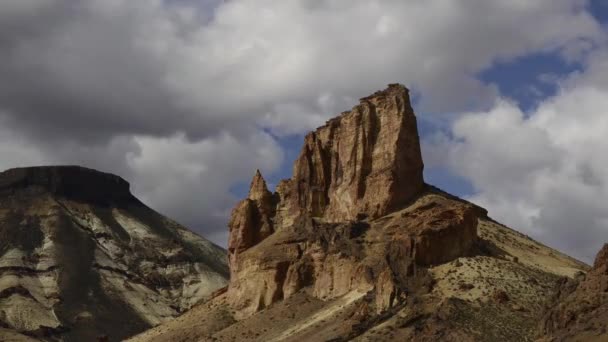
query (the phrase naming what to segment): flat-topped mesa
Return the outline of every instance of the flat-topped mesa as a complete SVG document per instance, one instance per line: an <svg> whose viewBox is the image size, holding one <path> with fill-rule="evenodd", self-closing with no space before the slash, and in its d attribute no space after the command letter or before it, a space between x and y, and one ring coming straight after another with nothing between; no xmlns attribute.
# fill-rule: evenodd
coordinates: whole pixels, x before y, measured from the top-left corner
<svg viewBox="0 0 608 342"><path fill-rule="evenodd" d="M0 194L28 189L30 191L44 191L59 196L88 201L117 201L135 198L130 194L130 184L119 176L77 166L46 166L42 167L31 167L10 169L0 173Z"/></svg>
<svg viewBox="0 0 608 342"><path fill-rule="evenodd" d="M55 341L91 341L107 334L107 340L119 341L176 316L227 284L228 267L224 250L143 204L129 192L129 182L118 176L76 166L46 166L13 169L0 173L0 322L0 327ZM6 341L5 330L0 328L0 341Z"/></svg>
<svg viewBox="0 0 608 342"><path fill-rule="evenodd" d="M423 167L416 118L410 103L408 88L398 84L391 84L388 88L360 100L360 104L307 135L301 152L295 163L292 178L280 183L277 189L281 202L282 219L288 224L292 219L302 214L306 214L333 222L349 220L365 217L376 218L384 215L404 205L424 188Z"/></svg>

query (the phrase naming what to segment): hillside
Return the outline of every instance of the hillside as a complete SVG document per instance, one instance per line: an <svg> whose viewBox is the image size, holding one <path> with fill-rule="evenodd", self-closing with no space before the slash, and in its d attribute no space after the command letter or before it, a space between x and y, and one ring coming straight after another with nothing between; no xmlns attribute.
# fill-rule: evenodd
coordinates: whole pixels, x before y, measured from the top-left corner
<svg viewBox="0 0 608 342"><path fill-rule="evenodd" d="M27 339L23 334L46 340L79 341L92 341L104 336L113 341L135 334L175 317L226 284L228 275L227 261L224 250L145 206L130 193L128 183L119 177L80 167L65 166L13 169L0 173L0 329L0 341Z"/></svg>

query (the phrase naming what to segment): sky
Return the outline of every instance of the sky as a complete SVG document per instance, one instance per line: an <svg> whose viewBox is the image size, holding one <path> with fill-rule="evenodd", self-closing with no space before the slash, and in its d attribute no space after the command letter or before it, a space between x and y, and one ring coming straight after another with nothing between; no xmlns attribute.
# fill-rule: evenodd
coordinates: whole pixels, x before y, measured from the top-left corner
<svg viewBox="0 0 608 342"><path fill-rule="evenodd" d="M271 186L288 177L305 133L357 104L357 99L398 81L411 89L418 118L427 182L486 207L491 217L557 249L589 263L608 237L608 5L607 1L563 0L286 0L281 2L266 0L3 0L0 4L0 158L0 169L47 164L76 164L118 174L130 182L134 193L144 202L220 245L226 244L229 211L245 193L256 168L261 170Z"/></svg>

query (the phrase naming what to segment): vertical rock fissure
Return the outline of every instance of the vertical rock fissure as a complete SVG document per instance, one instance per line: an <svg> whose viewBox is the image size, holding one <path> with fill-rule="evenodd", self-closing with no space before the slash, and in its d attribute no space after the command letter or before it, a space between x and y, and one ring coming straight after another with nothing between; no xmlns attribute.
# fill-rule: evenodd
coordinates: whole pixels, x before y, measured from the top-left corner
<svg viewBox="0 0 608 342"><path fill-rule="evenodd" d="M373 104L366 103L366 116L367 122L363 122L364 131L363 132L362 147L363 157L361 161L361 173L359 180L358 199L364 198L366 193L368 176L373 172L373 154L380 129L380 124L376 108Z"/></svg>

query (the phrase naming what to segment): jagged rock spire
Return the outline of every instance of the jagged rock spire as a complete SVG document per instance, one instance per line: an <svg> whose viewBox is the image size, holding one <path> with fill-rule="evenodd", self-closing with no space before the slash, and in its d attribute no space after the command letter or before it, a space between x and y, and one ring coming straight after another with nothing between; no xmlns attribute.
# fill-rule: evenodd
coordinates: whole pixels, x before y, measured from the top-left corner
<svg viewBox="0 0 608 342"><path fill-rule="evenodd" d="M255 174L252 180L249 193L248 198L252 200L261 200L271 195L270 191L268 190L266 182L261 173L259 169L257 169Z"/></svg>
<svg viewBox="0 0 608 342"><path fill-rule="evenodd" d="M229 225L230 232L228 244L229 257L231 268L231 273L235 271L237 255L241 252L257 244L266 238L274 232L273 219L275 215L276 203L273 195L268 189L265 181L260 171L257 170L252 180L248 197L237 204L232 213Z"/></svg>

